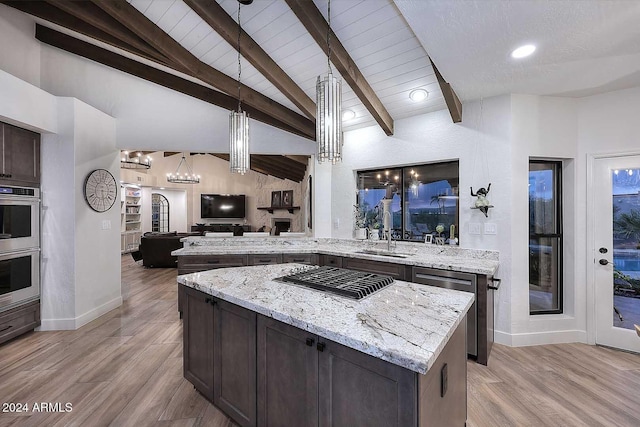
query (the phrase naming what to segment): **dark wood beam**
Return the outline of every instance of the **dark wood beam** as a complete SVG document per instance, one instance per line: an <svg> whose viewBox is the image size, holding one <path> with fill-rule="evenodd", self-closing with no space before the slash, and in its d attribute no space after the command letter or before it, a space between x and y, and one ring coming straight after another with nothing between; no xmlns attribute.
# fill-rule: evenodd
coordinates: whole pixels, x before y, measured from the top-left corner
<svg viewBox="0 0 640 427"><path fill-rule="evenodd" d="M82 20L59 9L43 1L0 1L0 2L23 12L69 29L108 44L115 46L132 53L150 60L157 61L157 59L140 50L101 30L96 28ZM163 65L169 65L164 62Z"/></svg>
<svg viewBox="0 0 640 427"><path fill-rule="evenodd" d="M135 76L215 105L228 110L234 109L237 105L237 99L223 93L133 60L51 29L38 24L36 24L36 38L42 42ZM315 133L303 133L299 130L277 120L271 116L246 105L245 109L251 118L309 139L315 139Z"/></svg>
<svg viewBox="0 0 640 427"><path fill-rule="evenodd" d="M163 154L164 157L167 157L172 156L177 154L181 154L181 152L170 152L164 151Z"/></svg>
<svg viewBox="0 0 640 427"><path fill-rule="evenodd" d="M272 169L266 168L262 165L258 166L253 160L253 156L252 154L250 164L250 169L256 172L261 173L267 175L273 176L280 179L289 179L286 175L278 171ZM217 153L212 155L216 157L224 160L229 162L229 154Z"/></svg>
<svg viewBox="0 0 640 427"><path fill-rule="evenodd" d="M304 176L304 172L298 172L279 165L260 155L251 155L251 164L255 164L255 166L268 171L275 176L283 177L296 182L300 182Z"/></svg>
<svg viewBox="0 0 640 427"><path fill-rule="evenodd" d="M394 121L363 75L335 34L329 28L328 23L312 1L308 0L285 0L288 5L323 51L328 55L327 32L330 31L331 49L331 61L342 76L388 136L393 135L394 129Z"/></svg>
<svg viewBox="0 0 640 427"><path fill-rule="evenodd" d="M101 9L90 2L81 1L49 0L46 2L52 5L96 28L117 38L125 44L119 44L115 47L131 46L144 53L155 61L168 66L172 63L166 57L150 46L142 39L133 33Z"/></svg>
<svg viewBox="0 0 640 427"><path fill-rule="evenodd" d="M293 160L306 166L308 166L308 163L310 156L298 155L285 155L285 157L286 157Z"/></svg>
<svg viewBox="0 0 640 427"><path fill-rule="evenodd" d="M295 174L300 174L304 175L306 171L306 166L280 155L255 155L255 157L266 162L270 163L285 170L289 170Z"/></svg>
<svg viewBox="0 0 640 427"><path fill-rule="evenodd" d="M315 119L316 109L315 103L276 63L245 31L241 29L240 50L243 56L265 77L304 113L309 119ZM183 0L192 9L213 29L236 50L238 50L238 23L214 0Z"/></svg>
<svg viewBox="0 0 640 427"><path fill-rule="evenodd" d="M202 62L145 16L124 0L91 0L97 5L144 40L174 63L179 65L189 70L191 75L207 83L229 95L236 95L238 91L238 81ZM301 133L310 134L315 133L315 123L307 118L287 108L245 85L241 85L241 99L244 104L259 110L292 127L299 129Z"/></svg>
<svg viewBox="0 0 640 427"><path fill-rule="evenodd" d="M449 83L447 83L431 59L429 58L433 69L436 75L438 83L445 99L446 104L448 108L453 122L458 123L462 121L462 105L457 95Z"/></svg>

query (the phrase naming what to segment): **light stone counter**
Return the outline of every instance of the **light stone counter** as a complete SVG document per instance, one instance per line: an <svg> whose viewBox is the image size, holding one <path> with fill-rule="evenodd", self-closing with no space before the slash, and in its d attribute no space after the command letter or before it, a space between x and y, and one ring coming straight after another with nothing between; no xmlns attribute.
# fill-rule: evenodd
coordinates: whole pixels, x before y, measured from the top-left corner
<svg viewBox="0 0 640 427"><path fill-rule="evenodd" d="M376 357L422 374L428 371L473 303L474 297L472 293L451 290L398 281L375 294L358 301L324 292L273 280L303 266L299 264L281 264L275 265L229 268L220 269L178 276L178 282L213 296Z"/></svg>
<svg viewBox="0 0 640 427"><path fill-rule="evenodd" d="M290 238L272 237L259 238L245 237L221 238L201 237L187 237L182 240L184 247L171 253L177 256L200 255L287 253L314 253L380 261L385 262L494 276L499 266L499 255L497 251L460 248L456 246L442 246L403 242L392 242L392 252L405 256L404 258L358 253L362 250L386 250L388 244L384 241L366 241L343 239Z"/></svg>

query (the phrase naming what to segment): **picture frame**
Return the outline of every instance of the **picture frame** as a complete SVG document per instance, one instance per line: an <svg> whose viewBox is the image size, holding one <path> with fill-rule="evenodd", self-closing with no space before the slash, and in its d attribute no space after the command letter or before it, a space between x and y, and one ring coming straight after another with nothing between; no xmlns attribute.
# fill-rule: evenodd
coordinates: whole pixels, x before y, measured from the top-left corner
<svg viewBox="0 0 640 427"><path fill-rule="evenodd" d="M271 207L281 207L282 193L281 191L272 191L271 196Z"/></svg>
<svg viewBox="0 0 640 427"><path fill-rule="evenodd" d="M292 207L293 205L293 190L287 190L282 192L281 207Z"/></svg>

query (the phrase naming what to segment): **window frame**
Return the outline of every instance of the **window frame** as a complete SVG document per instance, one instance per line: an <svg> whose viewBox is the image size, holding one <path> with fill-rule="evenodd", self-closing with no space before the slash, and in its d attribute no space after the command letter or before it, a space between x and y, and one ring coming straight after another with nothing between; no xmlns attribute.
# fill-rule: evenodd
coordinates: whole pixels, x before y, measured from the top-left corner
<svg viewBox="0 0 640 427"><path fill-rule="evenodd" d="M546 238L553 239L557 239L558 249L557 258L558 266L557 283L556 283L558 295L558 308L546 310L531 310L530 292L529 295L529 314L535 316L539 315L560 314L564 314L564 265L563 261L564 245L563 202L562 174L563 164L563 160L529 158L529 172L530 173L532 164L547 165L554 165L554 182L553 189L554 193L555 229L556 233L533 233L529 231L528 240ZM528 256L528 271L530 271L531 256ZM529 222L528 227L530 229L531 224ZM530 281L530 277L528 277L528 284ZM529 204L529 213L531 208Z"/></svg>
<svg viewBox="0 0 640 427"><path fill-rule="evenodd" d="M390 171L399 170L400 179L399 184L401 190L399 194L402 214L400 215L401 239L391 238L395 241L424 244L424 240L409 239L405 239L406 229L406 216L404 211L405 203L405 195L406 175L408 170L432 166L456 163L458 171L458 195L460 190L460 159L450 159L435 162L407 165L380 167L357 170L355 170L356 186L356 205L360 204L359 174L363 173L380 172L384 171L385 169ZM458 247L460 244L460 198L458 198L456 209L456 218L458 222L456 225L456 229L458 240Z"/></svg>

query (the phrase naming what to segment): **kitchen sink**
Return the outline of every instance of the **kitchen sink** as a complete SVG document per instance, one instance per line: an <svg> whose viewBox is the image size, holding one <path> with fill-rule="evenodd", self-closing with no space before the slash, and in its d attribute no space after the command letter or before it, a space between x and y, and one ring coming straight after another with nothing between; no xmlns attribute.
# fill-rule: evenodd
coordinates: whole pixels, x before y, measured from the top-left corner
<svg viewBox="0 0 640 427"><path fill-rule="evenodd" d="M384 256L399 258L406 258L411 255L405 254L397 253L381 250L361 250L355 252L357 253L373 255Z"/></svg>

